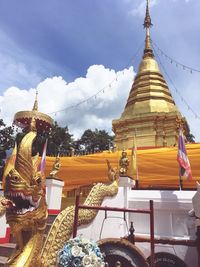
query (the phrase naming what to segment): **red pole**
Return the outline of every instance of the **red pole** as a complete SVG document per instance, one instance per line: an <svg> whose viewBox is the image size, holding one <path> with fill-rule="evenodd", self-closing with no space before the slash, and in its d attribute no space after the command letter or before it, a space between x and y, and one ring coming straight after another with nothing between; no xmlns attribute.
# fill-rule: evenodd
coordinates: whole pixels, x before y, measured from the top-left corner
<svg viewBox="0 0 200 267"><path fill-rule="evenodd" d="M197 236L197 240L196 238L197 245L198 259L198 267L200 267L200 226L199 227L198 225L196 234Z"/></svg>
<svg viewBox="0 0 200 267"><path fill-rule="evenodd" d="M155 247L154 232L154 213L153 200L150 200L150 231L151 247L151 267L155 267L155 262L154 264L155 258Z"/></svg>
<svg viewBox="0 0 200 267"><path fill-rule="evenodd" d="M81 205L79 205L79 209L84 209L99 210L113 211L120 212L130 212L135 213L150 214L150 210L144 209L130 209L120 208L110 207L104 206L106 207L97 206Z"/></svg>
<svg viewBox="0 0 200 267"><path fill-rule="evenodd" d="M75 208L74 219L73 234L73 238L75 238L77 234L78 220L79 205L80 201L80 195L76 195Z"/></svg>

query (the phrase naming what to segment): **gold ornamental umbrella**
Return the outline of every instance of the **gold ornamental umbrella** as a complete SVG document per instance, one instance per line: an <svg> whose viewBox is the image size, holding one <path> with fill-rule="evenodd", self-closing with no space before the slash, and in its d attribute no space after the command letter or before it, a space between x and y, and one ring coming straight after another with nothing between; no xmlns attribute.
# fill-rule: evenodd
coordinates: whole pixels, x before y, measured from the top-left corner
<svg viewBox="0 0 200 267"><path fill-rule="evenodd" d="M31 121L34 118L36 122L36 126L37 132L49 132L50 129L53 123L53 119L49 116L45 114L38 111L38 104L37 97L38 93L36 90L36 96L32 111L20 111L15 114L13 123L19 127L22 128L26 128L30 127Z"/></svg>

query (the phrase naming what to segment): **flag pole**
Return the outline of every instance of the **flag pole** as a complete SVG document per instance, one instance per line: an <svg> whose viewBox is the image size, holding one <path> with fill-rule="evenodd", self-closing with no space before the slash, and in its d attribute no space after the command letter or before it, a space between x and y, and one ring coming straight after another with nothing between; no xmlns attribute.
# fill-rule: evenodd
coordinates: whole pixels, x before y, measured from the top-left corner
<svg viewBox="0 0 200 267"><path fill-rule="evenodd" d="M183 182L182 177L180 173L180 170L179 173L179 187L181 192L183 188Z"/></svg>
<svg viewBox="0 0 200 267"><path fill-rule="evenodd" d="M181 169L181 165L179 165L179 190L182 191L183 187L183 182L181 172L182 174ZM178 152L179 154L179 149L182 150L182 145L181 144L182 138L181 140L182 136L182 127L179 127L179 133L178 148Z"/></svg>
<svg viewBox="0 0 200 267"><path fill-rule="evenodd" d="M137 151L136 137L136 133L135 131L134 138L134 150L135 158L134 156L135 163L136 169L135 167L136 171L136 180L135 183L136 181L135 187L136 185L136 189L139 189L139 181L138 177L139 179L138 174L138 166Z"/></svg>
<svg viewBox="0 0 200 267"><path fill-rule="evenodd" d="M46 164L46 159L47 145L48 139L46 139L43 149L41 160L40 167L40 172L44 175L45 168Z"/></svg>
<svg viewBox="0 0 200 267"><path fill-rule="evenodd" d="M185 138L183 134L182 128L180 126L179 130L178 147L177 160L179 164L179 180L180 192L183 188L183 182L182 177L185 176L190 182L192 179L192 173L190 163L187 154L185 143Z"/></svg>

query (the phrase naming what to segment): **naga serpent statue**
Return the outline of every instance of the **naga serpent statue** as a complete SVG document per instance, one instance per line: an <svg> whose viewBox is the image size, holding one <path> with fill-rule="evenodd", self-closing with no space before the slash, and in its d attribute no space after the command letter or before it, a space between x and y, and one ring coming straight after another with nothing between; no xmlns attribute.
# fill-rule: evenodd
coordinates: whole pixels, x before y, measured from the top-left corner
<svg viewBox="0 0 200 267"><path fill-rule="evenodd" d="M32 157L32 144L37 134L35 128L32 123L29 133L25 135L17 149L15 162L12 162L6 170L6 175L4 185L4 197L0 201L0 212L3 213L4 209L2 205L6 208L6 218L11 230L11 233L15 236L17 245L16 250L10 258L8 262L8 266L17 267L50 267L56 266L58 251L63 247L65 243L71 236L73 227L75 206L71 206L60 212L52 225L44 243L44 232L48 215L45 197L45 178L43 174L38 171L38 155ZM108 185L100 183L94 185L84 204L89 205L100 206L105 196L114 196L118 191L118 170L111 167L108 162L108 176L111 181ZM79 213L78 225L90 223L97 213L97 211L91 210L80 210Z"/></svg>

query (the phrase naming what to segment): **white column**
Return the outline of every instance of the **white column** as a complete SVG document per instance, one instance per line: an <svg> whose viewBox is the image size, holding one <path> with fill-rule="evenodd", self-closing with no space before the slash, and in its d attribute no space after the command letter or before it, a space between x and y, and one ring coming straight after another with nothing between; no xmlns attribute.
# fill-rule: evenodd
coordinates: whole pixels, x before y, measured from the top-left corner
<svg viewBox="0 0 200 267"><path fill-rule="evenodd" d="M0 218L0 244L2 240L2 242L6 242L5 239L9 237L6 236L7 230L9 227L8 223L7 225L6 222L6 218L5 214L1 217ZM3 193L3 189L0 189L0 197L4 195Z"/></svg>
<svg viewBox="0 0 200 267"><path fill-rule="evenodd" d="M46 181L46 198L49 211L50 210L59 210L61 209L62 193L63 188L64 184L64 181L57 179L47 178Z"/></svg>

